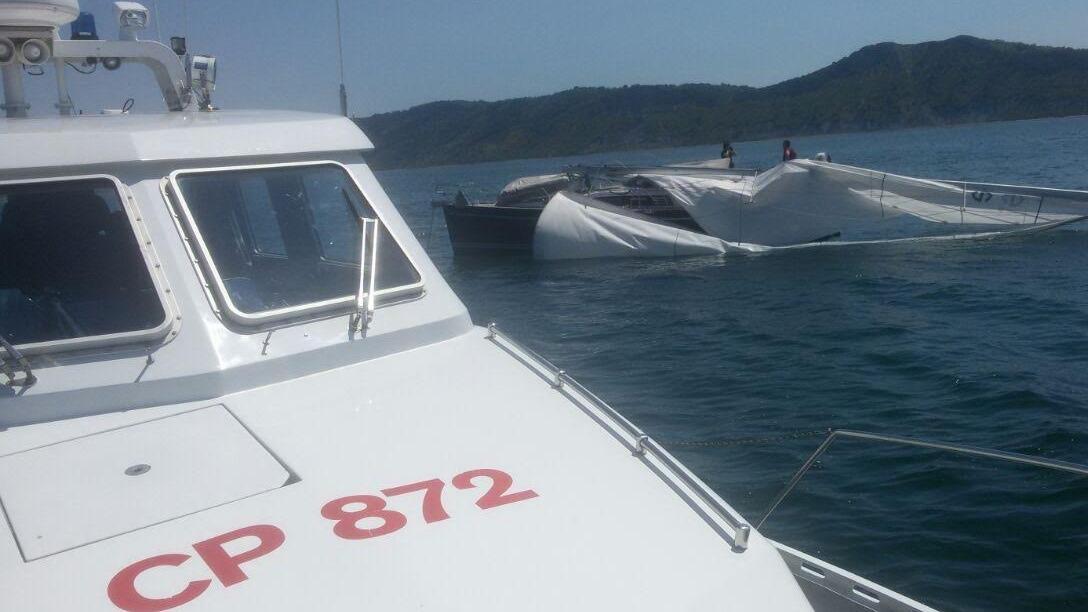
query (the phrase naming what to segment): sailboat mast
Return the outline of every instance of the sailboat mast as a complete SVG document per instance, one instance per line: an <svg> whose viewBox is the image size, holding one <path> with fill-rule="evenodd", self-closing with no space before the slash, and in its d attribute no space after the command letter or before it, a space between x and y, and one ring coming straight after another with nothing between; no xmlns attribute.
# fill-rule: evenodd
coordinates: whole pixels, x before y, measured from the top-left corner
<svg viewBox="0 0 1088 612"><path fill-rule="evenodd" d="M340 109L342 115L348 117L348 104L346 88L344 82L344 71L342 39L340 0L336 0L337 45L338 49L339 79L340 77L339 90Z"/></svg>

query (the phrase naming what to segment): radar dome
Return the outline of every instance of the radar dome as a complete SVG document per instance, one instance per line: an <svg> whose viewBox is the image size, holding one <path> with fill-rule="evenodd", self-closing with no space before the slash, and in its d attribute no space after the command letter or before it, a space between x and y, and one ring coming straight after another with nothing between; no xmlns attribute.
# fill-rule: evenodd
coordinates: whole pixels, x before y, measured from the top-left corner
<svg viewBox="0 0 1088 612"><path fill-rule="evenodd" d="M79 14L79 5L78 0L0 0L0 28L7 27L58 27L74 20Z"/></svg>

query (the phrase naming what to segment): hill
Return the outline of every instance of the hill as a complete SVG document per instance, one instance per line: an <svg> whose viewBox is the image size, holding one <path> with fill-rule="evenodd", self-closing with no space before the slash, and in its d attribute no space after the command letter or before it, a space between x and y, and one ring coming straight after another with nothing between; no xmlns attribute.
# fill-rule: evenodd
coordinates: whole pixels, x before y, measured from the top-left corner
<svg viewBox="0 0 1088 612"><path fill-rule="evenodd" d="M576 88L550 95L490 102L450 101L429 103L401 111L379 114L356 120L378 147L368 158L378 168L421 166L712 143L723 139L748 140L784 136L1088 114L1088 50L1040 46L959 36L948 40L906 45L885 43L868 46L816 72L762 88L727 85L635 85L616 88Z"/></svg>

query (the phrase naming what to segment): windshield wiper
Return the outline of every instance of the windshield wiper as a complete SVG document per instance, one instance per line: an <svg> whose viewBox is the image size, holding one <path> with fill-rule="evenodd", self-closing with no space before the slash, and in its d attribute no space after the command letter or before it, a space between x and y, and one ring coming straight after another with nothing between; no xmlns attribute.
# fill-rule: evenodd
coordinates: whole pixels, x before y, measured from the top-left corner
<svg viewBox="0 0 1088 612"><path fill-rule="evenodd" d="M7 356L0 354L0 372L2 372L7 376L9 380L6 385L13 388L17 386L28 387L34 385L37 381L37 377L33 374L29 360L19 351L2 335L0 335L0 347L6 352ZM17 378L15 370L8 361L8 357L23 370L23 378Z"/></svg>
<svg viewBox="0 0 1088 612"><path fill-rule="evenodd" d="M378 239L380 227L380 221L375 218L361 218L360 263L359 285L356 297L356 312L353 328L361 333L365 333L373 319L375 307L375 299L377 268ZM367 261L368 247L370 257Z"/></svg>

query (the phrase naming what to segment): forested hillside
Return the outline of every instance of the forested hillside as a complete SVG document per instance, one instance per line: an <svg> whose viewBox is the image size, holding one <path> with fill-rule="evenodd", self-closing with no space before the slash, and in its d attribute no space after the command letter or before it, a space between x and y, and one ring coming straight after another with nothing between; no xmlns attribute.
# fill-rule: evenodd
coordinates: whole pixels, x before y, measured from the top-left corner
<svg viewBox="0 0 1088 612"><path fill-rule="evenodd" d="M374 115L357 120L378 148L367 157L379 168L433 165L711 143L724 139L747 140L781 136L1088 114L1088 50L1046 47L960 36L949 40L908 45L885 43L868 46L814 73L763 88L722 85L635 85L616 88L576 88L546 96L487 102L449 101L426 104L402 111Z"/></svg>

